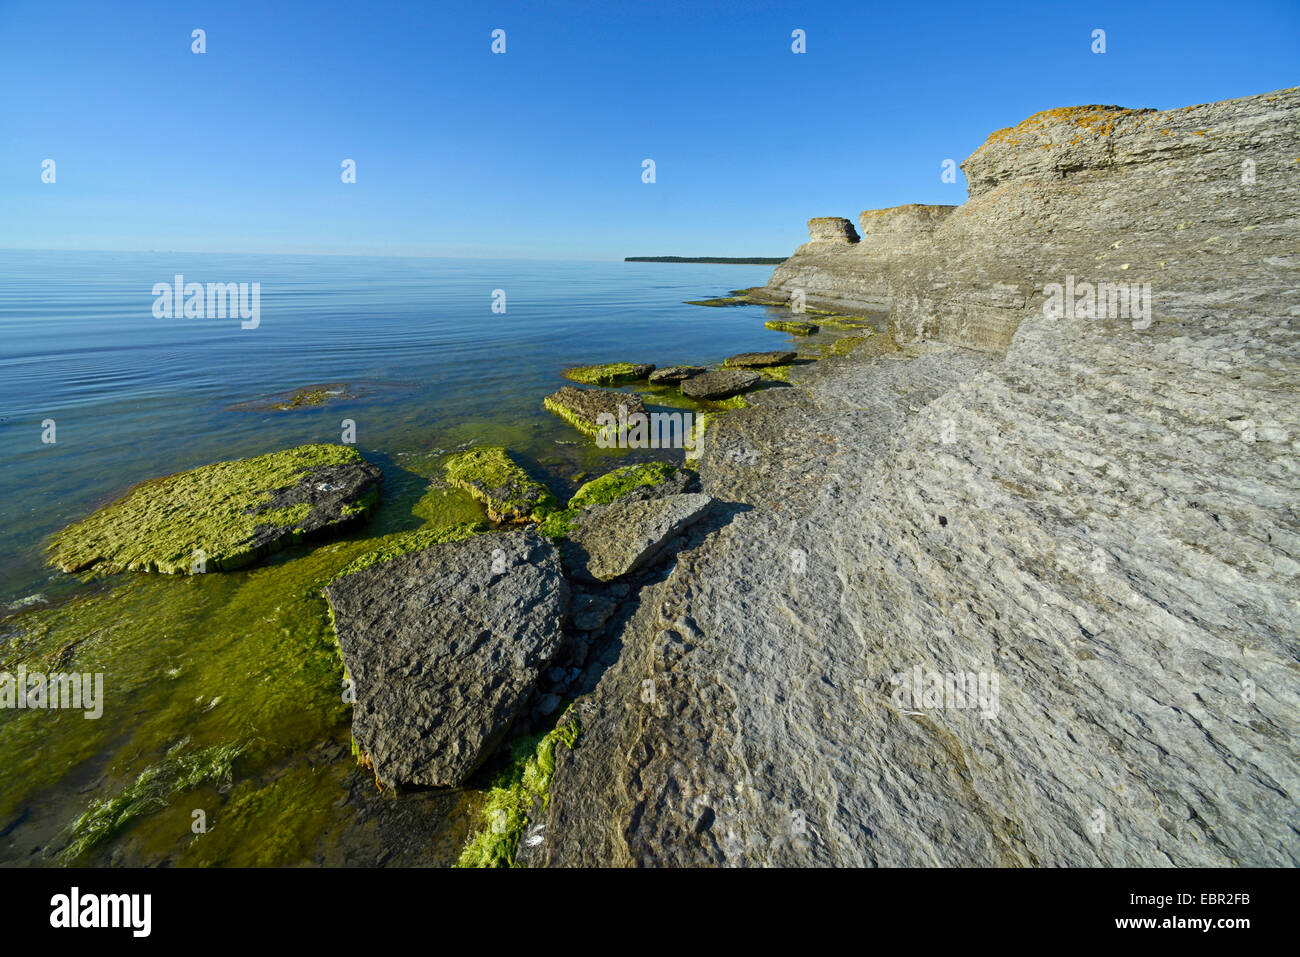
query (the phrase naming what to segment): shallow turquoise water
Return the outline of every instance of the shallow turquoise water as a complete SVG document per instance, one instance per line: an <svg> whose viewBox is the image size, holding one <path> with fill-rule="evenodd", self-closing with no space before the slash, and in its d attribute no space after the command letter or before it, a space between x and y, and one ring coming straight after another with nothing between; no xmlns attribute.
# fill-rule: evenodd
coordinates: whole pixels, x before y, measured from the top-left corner
<svg viewBox="0 0 1300 957"><path fill-rule="evenodd" d="M541 408L542 397L565 382L557 372L569 365L622 360L668 363L710 363L737 351L784 346L785 335L764 329L762 307L709 309L682 303L766 282L772 267L762 266L3 251L0 255L0 425L6 467L0 472L0 607L32 596L57 594L70 584L41 566L41 546L49 534L140 480L224 459L247 456L308 442L339 442L342 418L356 420L358 449L391 457L452 447L474 439L507 444L559 483L586 466L594 452L576 443L577 433ZM180 273L189 282L260 282L261 326L245 331L235 319L155 319L153 286ZM230 407L307 385L341 381L362 392L360 398L292 412L246 411ZM57 443L42 444L42 421L55 420ZM490 310L495 289L506 291L505 315Z"/></svg>

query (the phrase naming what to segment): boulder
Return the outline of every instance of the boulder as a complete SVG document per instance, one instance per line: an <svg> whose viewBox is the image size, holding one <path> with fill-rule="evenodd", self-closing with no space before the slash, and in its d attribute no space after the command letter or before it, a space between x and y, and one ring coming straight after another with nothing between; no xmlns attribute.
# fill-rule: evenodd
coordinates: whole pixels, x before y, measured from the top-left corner
<svg viewBox="0 0 1300 957"><path fill-rule="evenodd" d="M66 572L139 570L181 575L239 568L290 543L324 534L365 516L378 498L383 475L379 468L366 462L354 448L340 445L308 445L252 458L223 462L141 483L121 498L55 534L49 547L50 562Z"/></svg>
<svg viewBox="0 0 1300 957"><path fill-rule="evenodd" d="M702 367L688 366L673 366L657 370L649 375L649 382L657 384L669 384L681 382L685 379L704 373L706 369Z"/></svg>
<svg viewBox="0 0 1300 957"><path fill-rule="evenodd" d="M361 760L373 769L379 784L451 787L461 784L497 746L562 642L561 623L569 599L558 553L552 544L528 531L480 535L414 552L337 579L326 588L344 661L355 696L351 731Z"/></svg>
<svg viewBox="0 0 1300 957"><path fill-rule="evenodd" d="M652 462L620 467L586 483L570 499L569 508L579 508L631 498L642 500L698 490L698 475L693 470L683 469L663 462Z"/></svg>
<svg viewBox="0 0 1300 957"><path fill-rule="evenodd" d="M727 358L724 362L724 366L728 368L757 368L790 364L796 357L798 353L791 351L771 351L767 352L755 352L738 354Z"/></svg>
<svg viewBox="0 0 1300 957"><path fill-rule="evenodd" d="M597 418L603 415L612 415L618 422L626 422L631 416L646 413L642 397L633 393L599 389L583 389L571 386L563 386L560 390L545 398L544 407L594 439L599 437L602 428Z"/></svg>
<svg viewBox="0 0 1300 957"><path fill-rule="evenodd" d="M490 519L497 522L541 521L551 512L558 508L558 503L544 485L531 478L525 470L513 460L504 447L482 447L455 454L444 464L449 483L464 489L484 504Z"/></svg>
<svg viewBox="0 0 1300 957"><path fill-rule="evenodd" d="M764 323L765 328L777 331L785 332L792 335L807 336L819 331L818 325L812 323L800 321L770 320Z"/></svg>
<svg viewBox="0 0 1300 957"><path fill-rule="evenodd" d="M577 382L593 385L610 385L643 379L655 370L654 364L639 364L622 362L569 368L562 371L563 376Z"/></svg>
<svg viewBox="0 0 1300 957"><path fill-rule="evenodd" d="M724 399L747 391L759 383L761 377L756 373L745 370L734 369L723 369L710 372L681 382L681 391L686 396L699 399L712 400Z"/></svg>

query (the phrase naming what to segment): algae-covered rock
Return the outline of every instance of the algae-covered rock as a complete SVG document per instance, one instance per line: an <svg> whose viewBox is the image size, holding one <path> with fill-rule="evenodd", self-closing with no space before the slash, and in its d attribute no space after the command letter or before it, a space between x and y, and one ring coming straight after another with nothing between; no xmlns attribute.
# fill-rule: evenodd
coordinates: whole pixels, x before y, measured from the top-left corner
<svg viewBox="0 0 1300 957"><path fill-rule="evenodd" d="M796 358L796 353L792 351L771 351L767 352L758 352L744 353L729 357L724 362L724 366L728 368L755 368L788 364Z"/></svg>
<svg viewBox="0 0 1300 957"><path fill-rule="evenodd" d="M644 403L640 396L632 393L598 389L582 389L564 385L560 390L544 399L544 407L584 433L594 438L599 438L603 425L597 421L600 415L612 415L618 422L626 422L631 416L645 413Z"/></svg>
<svg viewBox="0 0 1300 957"><path fill-rule="evenodd" d="M761 380L757 373L738 369L723 369L710 372L685 380L681 385L681 390L684 395L700 399L725 399L739 394L752 388Z"/></svg>
<svg viewBox="0 0 1300 957"><path fill-rule="evenodd" d="M726 307L750 304L750 300L746 295L737 296L721 297L702 300L686 301L683 303L685 304L709 307Z"/></svg>
<svg viewBox="0 0 1300 957"><path fill-rule="evenodd" d="M663 462L652 462L621 467L584 484L569 501L569 508L579 508L626 499L642 500L689 491L698 483L698 476L692 470L685 470Z"/></svg>
<svg viewBox="0 0 1300 957"><path fill-rule="evenodd" d="M671 384L680 382L687 378L704 373L706 368L693 366L673 366L657 370L649 375L649 381L654 384Z"/></svg>
<svg viewBox="0 0 1300 957"><path fill-rule="evenodd" d="M383 785L456 786L465 780L496 747L562 642L561 623L569 599L556 547L529 531L478 535L408 554L341 578L325 588L355 700L351 724L358 755Z"/></svg>
<svg viewBox="0 0 1300 957"><path fill-rule="evenodd" d="M563 376L574 381L590 385L611 385L644 379L655 370L654 364L638 364L621 362L569 368L561 371Z"/></svg>
<svg viewBox="0 0 1300 957"><path fill-rule="evenodd" d="M544 485L531 478L525 470L514 461L504 447L483 447L455 454L445 464L447 478L452 484L464 489L485 505L489 518L496 522L516 522L539 521L558 507L558 503Z"/></svg>
<svg viewBox="0 0 1300 957"><path fill-rule="evenodd" d="M772 330L785 332L792 335L807 336L816 333L819 329L818 325L812 323L800 321L770 320L764 323L765 328Z"/></svg>
<svg viewBox="0 0 1300 957"><path fill-rule="evenodd" d="M142 483L121 498L57 533L49 544L50 563L69 573L90 569L111 571L132 570L186 574L237 568L279 548L362 517L377 500L383 473L348 446L309 445L260 456L215 464Z"/></svg>

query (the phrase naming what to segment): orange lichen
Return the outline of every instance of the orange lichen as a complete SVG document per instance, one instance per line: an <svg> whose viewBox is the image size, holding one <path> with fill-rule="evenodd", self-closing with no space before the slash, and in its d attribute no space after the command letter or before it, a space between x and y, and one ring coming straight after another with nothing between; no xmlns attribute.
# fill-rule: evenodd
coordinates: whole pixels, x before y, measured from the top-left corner
<svg viewBox="0 0 1300 957"><path fill-rule="evenodd" d="M941 210L950 211L956 207L940 204L918 204L914 203L887 208L862 211L861 216L879 216L899 214L904 212Z"/></svg>
<svg viewBox="0 0 1300 957"><path fill-rule="evenodd" d="M1099 136L1107 136L1113 133L1119 120L1146 112L1114 106L1090 105L1046 110L1033 114L1016 126L999 130L990 135L980 150L994 143L1009 145L1020 145L1024 138L1041 133L1051 127L1068 123ZM1069 142L1073 146L1082 140L1082 136L1077 136Z"/></svg>

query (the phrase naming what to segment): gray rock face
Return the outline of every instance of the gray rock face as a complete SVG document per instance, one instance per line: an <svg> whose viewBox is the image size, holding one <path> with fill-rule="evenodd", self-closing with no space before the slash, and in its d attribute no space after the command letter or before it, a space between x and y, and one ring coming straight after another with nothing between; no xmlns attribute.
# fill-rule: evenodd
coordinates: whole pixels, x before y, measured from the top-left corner
<svg viewBox="0 0 1300 957"><path fill-rule="evenodd" d="M471 774L500 740L562 641L560 625L569 598L556 548L530 531L482 535L409 554L337 580L325 590L334 615L340 647L355 693L352 727L355 741L384 785L456 786Z"/></svg>
<svg viewBox="0 0 1300 957"><path fill-rule="evenodd" d="M1168 304L1169 268L1178 270L1180 286L1210 298L1232 287L1220 280L1246 258L1262 253L1267 259L1286 248L1289 229L1284 218L1267 226L1258 215L1294 190L1296 168L1287 152L1294 137L1299 91L1291 90L1167 111L1091 106L1046 111L993 134L963 165L971 198L960 207L907 206L862 213L863 241L848 247L809 242L776 270L764 291L783 301L801 289L809 305L846 312L890 308L890 330L901 343L933 338L997 354L1005 353L1023 317L1042 308L1045 284L1065 281L1151 283L1158 310ZM1272 290L1274 263L1259 278Z"/></svg>
<svg viewBox="0 0 1300 957"><path fill-rule="evenodd" d="M811 261L805 247L774 274L774 284L801 279L846 302L882 291L901 350L865 350L791 371L791 389L765 391L711 425L700 469L707 494L751 506L714 534L689 534L670 575L647 589L621 636L621 656L576 708L586 733L579 749L559 754L538 864L1295 866L1300 860L1300 691L1299 686L1300 502L1300 243L1295 226L1300 200L1300 90L1165 113L1135 113L1058 137L1058 117L998 134L966 164L973 200L888 234L932 238L916 268L876 253L882 273L863 268L864 259ZM1044 313L1042 283L1097 276L1143 275L1155 294L1152 322ZM879 237L866 229L854 257ZM1249 157L1257 182L1241 181Z"/></svg>
<svg viewBox="0 0 1300 957"><path fill-rule="evenodd" d="M724 365L730 368L760 368L788 364L796 358L797 353L790 351L770 351L768 352L756 352L737 354L726 359Z"/></svg>
<svg viewBox="0 0 1300 957"><path fill-rule="evenodd" d="M687 366L673 366L657 370L649 375L649 382L667 384L676 383L700 374L706 371L703 367Z"/></svg>
<svg viewBox="0 0 1300 957"><path fill-rule="evenodd" d="M703 493L666 496L642 501L624 499L613 503L588 507L576 518L569 538L583 556L583 570L597 581L609 581L631 573L646 566L658 556L667 543L701 517L712 500Z"/></svg>
<svg viewBox="0 0 1300 957"><path fill-rule="evenodd" d="M738 369L720 369L682 381L681 390L684 395L695 398L712 400L727 398L745 392L757 385L761 378L757 373Z"/></svg>

